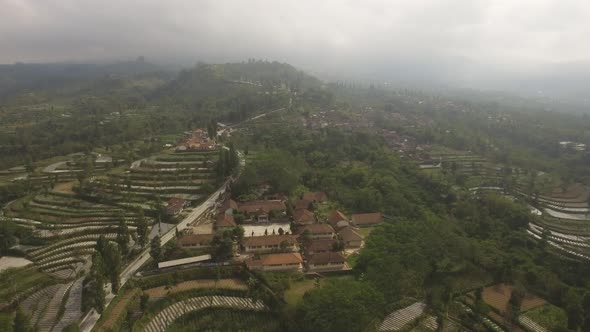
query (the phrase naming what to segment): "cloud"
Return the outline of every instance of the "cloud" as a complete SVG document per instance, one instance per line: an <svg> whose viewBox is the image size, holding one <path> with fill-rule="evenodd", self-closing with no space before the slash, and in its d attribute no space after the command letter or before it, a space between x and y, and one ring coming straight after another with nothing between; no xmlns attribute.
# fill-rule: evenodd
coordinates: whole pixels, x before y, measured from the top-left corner
<svg viewBox="0 0 590 332"><path fill-rule="evenodd" d="M240 60L250 57L272 59L308 66L338 68L351 64L401 62L423 63L439 70L449 70L449 63L464 62L464 68L473 63L520 70L550 63L590 60L590 44L585 41L590 32L590 2L570 0L393 0L387 1L365 0L280 0L202 0L196 1L162 0L0 0L0 63L64 61L86 61L131 58L141 55L157 60L184 59L217 61Z"/></svg>

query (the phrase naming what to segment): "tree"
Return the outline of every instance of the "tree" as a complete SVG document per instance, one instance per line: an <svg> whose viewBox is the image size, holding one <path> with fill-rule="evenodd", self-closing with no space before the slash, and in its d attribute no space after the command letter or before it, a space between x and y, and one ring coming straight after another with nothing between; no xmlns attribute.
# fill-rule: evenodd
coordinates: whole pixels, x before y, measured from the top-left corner
<svg viewBox="0 0 590 332"><path fill-rule="evenodd" d="M9 223L7 219L0 219L0 254L5 255L11 246L16 245L15 229L13 225Z"/></svg>
<svg viewBox="0 0 590 332"><path fill-rule="evenodd" d="M97 252L93 256L91 269L89 275L90 280L89 283L89 297L92 297L90 302L95 309L100 313L104 310L105 302L104 280L105 268L104 263L101 254Z"/></svg>
<svg viewBox="0 0 590 332"><path fill-rule="evenodd" d="M327 283L320 288L315 288L306 293L301 304L298 309L298 319L302 331L362 331L373 328L377 325L383 313L385 301L382 294L376 291L369 283L350 280L335 280Z"/></svg>
<svg viewBox="0 0 590 332"><path fill-rule="evenodd" d="M31 331L31 328L30 319L19 306L16 311L15 317L13 323L13 331L16 332L26 332Z"/></svg>
<svg viewBox="0 0 590 332"><path fill-rule="evenodd" d="M233 253L233 245L234 243L232 237L234 232L229 230L225 231L221 234L217 234L213 237L212 242L212 254L213 258L217 261L223 261L232 257Z"/></svg>
<svg viewBox="0 0 590 332"><path fill-rule="evenodd" d="M242 239L243 241L245 231L243 227L241 226L237 226L233 228L232 227L231 235L234 240L238 243L241 243Z"/></svg>
<svg viewBox="0 0 590 332"><path fill-rule="evenodd" d="M584 323L584 316L583 299L581 295L576 291L574 289L570 289L566 294L564 300L566 304L566 311L568 322L568 328L572 330L576 330L581 327Z"/></svg>
<svg viewBox="0 0 590 332"><path fill-rule="evenodd" d="M144 214L143 209L139 208L137 215L137 235L138 241L141 247L143 248L147 244L148 236L149 236L148 229L148 224L145 218Z"/></svg>
<svg viewBox="0 0 590 332"><path fill-rule="evenodd" d="M146 310L149 299L149 295L143 292L140 298L140 308L143 312L144 311Z"/></svg>
<svg viewBox="0 0 590 332"><path fill-rule="evenodd" d="M122 214L119 218L119 224L117 236L117 243L119 244L119 248L120 248L123 255L127 255L127 254L129 250L129 231L125 219L123 215Z"/></svg>
<svg viewBox="0 0 590 332"><path fill-rule="evenodd" d="M105 275L110 279L112 291L115 295L118 290L120 283L120 274L122 265L120 248L117 244L110 242L106 249L104 257Z"/></svg>
<svg viewBox="0 0 590 332"><path fill-rule="evenodd" d="M72 323L63 328L63 332L79 332L80 330L79 325L76 323Z"/></svg>
<svg viewBox="0 0 590 332"><path fill-rule="evenodd" d="M150 247L150 256L155 260L153 261L160 262L162 253L161 248L161 241L159 236L157 235L151 240Z"/></svg>
<svg viewBox="0 0 590 332"><path fill-rule="evenodd" d="M97 253L99 253L103 257L106 251L106 247L108 246L108 240L101 234L98 239L95 248Z"/></svg>
<svg viewBox="0 0 590 332"><path fill-rule="evenodd" d="M525 296L525 290L520 286L516 286L512 291L511 296L508 303L508 310L510 315L514 322L516 322L518 317L520 313L522 302Z"/></svg>

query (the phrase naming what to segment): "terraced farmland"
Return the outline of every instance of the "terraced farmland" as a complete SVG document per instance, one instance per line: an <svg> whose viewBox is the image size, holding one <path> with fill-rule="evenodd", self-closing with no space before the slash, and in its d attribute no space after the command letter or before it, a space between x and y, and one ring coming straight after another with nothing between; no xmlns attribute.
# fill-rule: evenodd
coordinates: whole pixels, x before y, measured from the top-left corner
<svg viewBox="0 0 590 332"><path fill-rule="evenodd" d="M259 301L256 302L249 298L230 296L199 296L175 303L165 308L156 315L148 324L144 330L148 332L163 332L176 320L187 313L210 308L229 308L250 311L265 311L269 309L263 302Z"/></svg>
<svg viewBox="0 0 590 332"><path fill-rule="evenodd" d="M417 302L402 309L395 311L388 315L379 327L379 331L399 331L403 329L406 325L422 316L426 307L425 303Z"/></svg>
<svg viewBox="0 0 590 332"><path fill-rule="evenodd" d="M42 270L54 273L54 275L67 278L75 276L94 251L96 240L102 235L111 240L115 239L121 218L125 221L131 234L136 230L137 217L135 213L121 208L108 205L93 203L68 195L52 193L47 193L24 198L9 205L5 211L6 217L12 222L31 229L33 236L46 242L46 245L28 251L27 256Z"/></svg>
<svg viewBox="0 0 590 332"><path fill-rule="evenodd" d="M0 175L13 175L12 181L26 181L35 187L47 185L53 185L60 183L77 180L79 173L89 170L94 174L99 174L103 173L112 167L113 161L110 156L93 153L86 155L82 153L75 153L64 157L54 158L54 160L49 160L41 161L40 166L28 173L24 167L16 167L6 170L0 171Z"/></svg>
<svg viewBox="0 0 590 332"><path fill-rule="evenodd" d="M135 203L144 203L154 200L157 194L162 200L177 197L196 202L209 193L202 185L209 184L214 184L214 176L213 167L217 158L217 152L191 152L189 153L175 153L163 154L144 159L133 163L126 173L110 174L106 177L97 179L93 182L97 188L97 194L113 201L122 201Z"/></svg>
<svg viewBox="0 0 590 332"><path fill-rule="evenodd" d="M158 299L163 298L168 295L194 289L204 289L209 288L213 289L218 288L240 290L247 290L247 285L242 281L238 279L223 279L219 280L194 280L182 282L177 285L171 287L167 286L162 286L145 290L144 292L149 295L151 299Z"/></svg>
<svg viewBox="0 0 590 332"><path fill-rule="evenodd" d="M501 312L507 312L508 303L512 293L513 287L509 285L503 284L496 285L484 288L482 295L484 302ZM546 302L542 299L531 294L526 294L522 301L521 310L525 311L544 305Z"/></svg>
<svg viewBox="0 0 590 332"><path fill-rule="evenodd" d="M552 247L569 256L581 259L590 260L590 211L588 207L588 198L590 194L587 187L578 184L574 184L567 188L556 188L544 194L540 194L535 197L529 198L535 201L536 205L543 213L541 217L536 219L534 223L529 224L528 233L535 239L541 240L546 232L548 242ZM523 196L528 197L523 191L518 192Z"/></svg>
<svg viewBox="0 0 590 332"><path fill-rule="evenodd" d="M11 289L3 298L7 304L19 297L23 308L40 331L59 331L69 324L78 322L81 317L81 285L80 272L87 268L99 237L103 236L108 240L115 240L122 220L126 223L132 239L132 247L139 215L136 208L152 210L154 201L166 202L169 197L183 198L193 202L208 194L215 184L214 168L219 151L198 153L166 153L135 162L126 171L119 168L105 175L96 174L84 182L85 190L80 193L70 186L60 190L44 190L12 202L4 208L2 218L30 230L36 246L26 247L26 257L35 264L21 270L31 278L19 278L27 288ZM77 174L85 165L70 161L59 161L44 168L42 173L30 175L28 180L37 176L40 183L56 183L64 180L78 186ZM232 280L222 280L214 286L236 290L244 290L247 286ZM195 281L178 285L172 292L196 288ZM152 297L156 298L162 290L154 288ZM105 164L96 171L106 173L108 168ZM34 282L39 281L39 285L29 285L29 281ZM203 283L201 287L209 287L211 283ZM151 225L153 219L145 217ZM220 306L225 306L222 298Z"/></svg>
<svg viewBox="0 0 590 332"><path fill-rule="evenodd" d="M171 325L167 329L167 331L182 332L191 332L206 329L212 331L249 331L268 332L283 331L285 330L281 325L279 320L272 313L261 311L247 311L222 308L211 308L187 314L178 319Z"/></svg>

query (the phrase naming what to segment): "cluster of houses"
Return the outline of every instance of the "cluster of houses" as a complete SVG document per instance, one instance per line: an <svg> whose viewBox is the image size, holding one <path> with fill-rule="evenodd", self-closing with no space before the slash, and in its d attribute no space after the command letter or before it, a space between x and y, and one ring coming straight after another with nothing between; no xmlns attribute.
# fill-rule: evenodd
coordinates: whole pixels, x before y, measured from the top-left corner
<svg viewBox="0 0 590 332"><path fill-rule="evenodd" d="M191 131L185 133L186 138L181 139L176 148L176 152L183 152L206 151L212 151L218 149L218 145L214 139L210 139L207 130L202 128L198 128Z"/></svg>
<svg viewBox="0 0 590 332"><path fill-rule="evenodd" d="M237 226L236 218L240 218L240 224L262 224L287 218L291 221L291 227L287 230L276 233L263 235L246 234L237 248L245 258L245 263L249 269L265 271L299 271L322 272L348 270L346 255L359 250L364 245L363 238L357 228L375 226L383 221L383 215L379 213L370 213L354 214L349 217L337 210L332 212L326 220L319 220L311 208L327 203L328 198L324 192L307 192L293 204L292 216L287 216L287 203L283 200L263 200L238 203L228 198L220 204L214 226L217 231ZM183 247L198 248L209 246L214 235L188 234L179 239L180 243Z"/></svg>
<svg viewBox="0 0 590 332"><path fill-rule="evenodd" d="M345 130L349 130L364 128L370 128L374 125L365 117L359 116L354 119L354 115L346 114L336 110L330 110L328 111L321 111L317 113L311 114L307 117L303 118L302 122L305 127L312 130L318 130L329 127L338 128Z"/></svg>

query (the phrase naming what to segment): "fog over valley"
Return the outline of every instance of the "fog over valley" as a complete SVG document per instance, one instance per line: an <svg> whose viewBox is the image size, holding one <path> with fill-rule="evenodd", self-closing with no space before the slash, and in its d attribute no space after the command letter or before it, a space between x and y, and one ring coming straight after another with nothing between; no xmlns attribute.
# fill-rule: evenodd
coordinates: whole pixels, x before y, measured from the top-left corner
<svg viewBox="0 0 590 332"><path fill-rule="evenodd" d="M238 1L86 1L66 0L62 1L2 0L0 25L1 63L94 62L129 60L141 55L156 63L192 65L198 60L208 62L240 61L250 58L274 60L289 63L329 80L387 81L404 85L454 87L513 91L527 94L566 97L584 101L583 84L590 76L590 44L583 42L590 33L590 6L583 1L538 0L512 1L508 0L488 1L454 0L430 1Z"/></svg>

